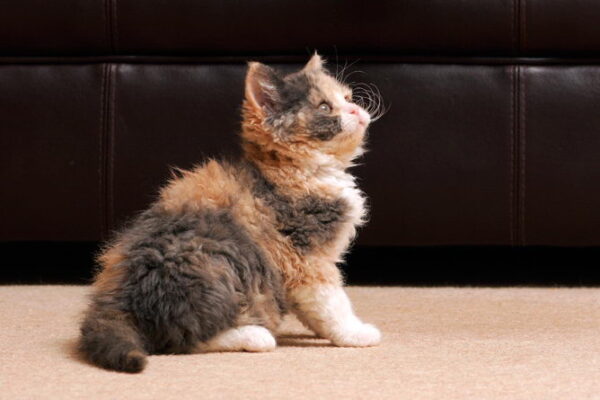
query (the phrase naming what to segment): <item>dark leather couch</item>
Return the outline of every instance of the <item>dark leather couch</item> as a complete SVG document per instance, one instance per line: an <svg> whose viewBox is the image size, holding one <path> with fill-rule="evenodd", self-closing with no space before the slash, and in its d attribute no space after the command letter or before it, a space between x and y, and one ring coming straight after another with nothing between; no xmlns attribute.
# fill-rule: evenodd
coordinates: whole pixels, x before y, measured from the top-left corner
<svg viewBox="0 0 600 400"><path fill-rule="evenodd" d="M188 167L208 156L235 153L246 60L260 60L292 69L304 62L313 48L328 56L331 66L354 61L352 79L377 84L390 111L371 128L369 151L356 171L371 203L371 222L359 235L360 246L500 245L505 246L600 246L600 2L595 0L429 1L416 0L348 1L268 1L226 2L219 0L7 0L0 7L0 179L2 183L0 242L98 241L135 212L146 206L169 174L169 166Z"/></svg>

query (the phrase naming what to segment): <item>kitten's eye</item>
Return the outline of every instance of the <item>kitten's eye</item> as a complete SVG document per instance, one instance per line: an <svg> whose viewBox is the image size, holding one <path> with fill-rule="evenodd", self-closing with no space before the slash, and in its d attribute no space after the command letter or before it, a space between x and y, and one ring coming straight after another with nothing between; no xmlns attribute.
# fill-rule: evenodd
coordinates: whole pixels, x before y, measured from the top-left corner
<svg viewBox="0 0 600 400"><path fill-rule="evenodd" d="M346 101L350 103L354 102L353 101L352 99L352 95L346 95L345 98Z"/></svg>
<svg viewBox="0 0 600 400"><path fill-rule="evenodd" d="M318 108L319 110L324 112L326 113L330 113L331 111L331 107L328 103L324 102L320 104Z"/></svg>

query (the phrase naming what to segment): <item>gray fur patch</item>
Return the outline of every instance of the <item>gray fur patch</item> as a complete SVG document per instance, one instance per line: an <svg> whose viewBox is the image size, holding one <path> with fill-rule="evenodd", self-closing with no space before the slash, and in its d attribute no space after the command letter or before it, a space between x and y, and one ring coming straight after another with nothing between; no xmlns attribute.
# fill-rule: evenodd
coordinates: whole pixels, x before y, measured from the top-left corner
<svg viewBox="0 0 600 400"><path fill-rule="evenodd" d="M269 182L253 164L247 163L247 167L255 178L254 193L261 198L274 210L277 220L279 232L290 239L293 245L301 252L305 253L317 246L323 245L335 238L340 226L346 219L347 204L341 199L331 201L315 196L308 196L298 199L289 198L278 193L275 186Z"/></svg>
<svg viewBox="0 0 600 400"><path fill-rule="evenodd" d="M311 83L306 75L302 73L297 73L289 76L282 82L282 86L279 88L280 112L296 112L308 103L308 97L312 86Z"/></svg>
<svg viewBox="0 0 600 400"><path fill-rule="evenodd" d="M277 94L274 106L271 114L267 116L267 122L272 126L277 129L282 136L285 136L296 121L296 114L304 107L308 105L308 96L310 89L310 82L304 74L292 74L286 79L274 78L275 84L277 88Z"/></svg>
<svg viewBox="0 0 600 400"><path fill-rule="evenodd" d="M326 141L334 138L338 134L342 131L342 129L340 117L336 116L332 117L333 116L314 115L309 124L308 125L308 129L312 135L314 137L320 140Z"/></svg>
<svg viewBox="0 0 600 400"><path fill-rule="evenodd" d="M103 293L96 296L82 328L82 348L90 356L95 354L95 362L109 368L124 370L119 360L125 357L124 351L138 350L144 353L179 353L192 351L198 343L207 341L222 331L235 326L242 313L252 312L261 316L261 307L282 314L286 312L285 296L280 273L267 260L256 244L251 241L244 228L226 211L185 212L177 215L167 214L157 205L139 216L117 241L125 244L125 260L117 267L125 269L125 278L116 293ZM126 315L129 320L115 321L105 317L103 325L95 323L100 315ZM122 344L122 351L105 355L99 354L99 349L117 347L115 341ZM102 340L104 336L112 338L110 347ZM118 339L124 335L117 332L129 333L126 339ZM260 304L254 304L254 298L260 298Z"/></svg>

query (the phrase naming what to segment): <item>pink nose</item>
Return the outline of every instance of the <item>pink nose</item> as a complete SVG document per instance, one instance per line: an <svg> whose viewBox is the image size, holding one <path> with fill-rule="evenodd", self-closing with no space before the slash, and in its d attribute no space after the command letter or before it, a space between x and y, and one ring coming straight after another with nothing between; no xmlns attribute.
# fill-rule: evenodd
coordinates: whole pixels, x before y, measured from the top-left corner
<svg viewBox="0 0 600 400"><path fill-rule="evenodd" d="M354 104L347 104L346 108L346 112L350 113L349 114L361 117L360 113L361 114L359 106L358 106Z"/></svg>

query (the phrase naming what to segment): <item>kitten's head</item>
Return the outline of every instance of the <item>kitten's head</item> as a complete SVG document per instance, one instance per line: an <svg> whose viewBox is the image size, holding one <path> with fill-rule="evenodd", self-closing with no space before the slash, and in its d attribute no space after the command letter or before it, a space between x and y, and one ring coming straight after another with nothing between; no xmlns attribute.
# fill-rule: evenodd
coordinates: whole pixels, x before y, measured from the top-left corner
<svg viewBox="0 0 600 400"><path fill-rule="evenodd" d="M339 81L324 68L323 61L319 55L315 54L301 71L285 75L263 64L255 62L250 62L246 79L244 110L244 137L247 147L253 147L253 151L292 157L315 157L327 155L347 164L354 158L363 153L362 146L366 130L371 120L370 114L361 106L353 102L352 91L349 86Z"/></svg>

